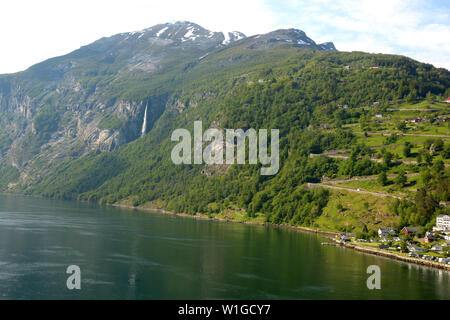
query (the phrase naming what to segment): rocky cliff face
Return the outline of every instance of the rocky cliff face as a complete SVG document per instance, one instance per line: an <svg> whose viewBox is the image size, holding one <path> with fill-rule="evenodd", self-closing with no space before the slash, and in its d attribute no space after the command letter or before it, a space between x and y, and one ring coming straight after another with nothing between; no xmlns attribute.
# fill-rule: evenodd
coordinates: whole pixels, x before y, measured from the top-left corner
<svg viewBox="0 0 450 320"><path fill-rule="evenodd" d="M0 167L12 167L20 173L20 183L25 185L35 183L50 173L57 165L92 152L108 152L141 136L145 110L147 108L147 131L152 127L165 110L175 90L179 75L198 63L210 53L238 44L253 49L264 49L280 46L307 47L316 50L336 50L331 43L318 45L298 29L280 30L268 34L248 38L238 31L226 33L209 31L194 23L183 21L158 25L140 31L124 33L100 39L67 55L50 59L33 66L26 71L10 75L0 75Z"/></svg>
<svg viewBox="0 0 450 320"><path fill-rule="evenodd" d="M49 173L54 166L64 160L69 160L92 151L111 151L120 145L139 138L144 117L144 108L148 106L147 122L149 130L164 110L168 96L167 94L155 95L136 100L114 99L106 99L101 91L85 87L76 76L69 72L60 79L49 81L34 92L33 88L27 87L27 83L10 77L0 88L0 164L14 167L22 173L22 183L34 183L43 175Z"/></svg>

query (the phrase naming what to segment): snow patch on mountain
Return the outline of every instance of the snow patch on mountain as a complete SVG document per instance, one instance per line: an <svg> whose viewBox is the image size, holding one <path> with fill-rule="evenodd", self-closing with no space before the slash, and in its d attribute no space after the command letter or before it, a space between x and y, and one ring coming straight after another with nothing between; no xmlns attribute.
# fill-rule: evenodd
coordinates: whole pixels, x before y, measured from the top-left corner
<svg viewBox="0 0 450 320"><path fill-rule="evenodd" d="M232 42L240 40L247 37L242 33L237 31L228 32L224 31L222 33L224 37L224 39L222 43L222 45L226 45Z"/></svg>
<svg viewBox="0 0 450 320"><path fill-rule="evenodd" d="M169 27L164 27L164 28L157 32L156 35L158 37L160 37L168 28Z"/></svg>
<svg viewBox="0 0 450 320"><path fill-rule="evenodd" d="M229 44L230 42L230 36L228 32L222 32L222 35L223 33L225 39L223 40L222 44L225 45Z"/></svg>

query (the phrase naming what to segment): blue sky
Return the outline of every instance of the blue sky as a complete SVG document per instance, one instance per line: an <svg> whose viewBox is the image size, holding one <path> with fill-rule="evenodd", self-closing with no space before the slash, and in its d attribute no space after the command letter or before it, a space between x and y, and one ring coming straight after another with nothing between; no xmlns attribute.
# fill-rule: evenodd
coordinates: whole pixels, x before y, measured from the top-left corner
<svg viewBox="0 0 450 320"><path fill-rule="evenodd" d="M294 25L300 28L304 28L311 37L323 41L329 39L334 42L339 50L357 50L373 52L402 54L443 67L450 69L450 1L438 0L431 1L417 0L351 0L335 1L327 0L305 1L287 1L267 2L271 10L278 18L277 25Z"/></svg>
<svg viewBox="0 0 450 320"><path fill-rule="evenodd" d="M360 51L406 55L423 62L450 69L450 0L288 0L231 0L223 1L201 0L76 0L17 0L0 2L0 37L2 44L0 52L0 73L7 73L19 71L45 59L70 52L101 37L123 32L143 29L159 23L181 20L196 22L206 28L215 31L229 31L238 30L250 35L267 32L280 28L299 28L317 42L333 41L339 51Z"/></svg>

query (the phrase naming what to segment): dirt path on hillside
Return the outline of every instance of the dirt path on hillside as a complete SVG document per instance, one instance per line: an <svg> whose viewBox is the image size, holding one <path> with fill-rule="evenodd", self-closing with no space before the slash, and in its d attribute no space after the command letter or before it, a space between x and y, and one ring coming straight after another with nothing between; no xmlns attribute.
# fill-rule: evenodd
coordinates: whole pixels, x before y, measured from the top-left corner
<svg viewBox="0 0 450 320"><path fill-rule="evenodd" d="M323 155L331 158L340 159L347 159L351 157L349 155L345 155L326 153L322 153L324 154L310 154L310 158L318 157ZM402 164L402 163L407 164L418 164L417 161L413 160L409 161L411 160L404 161L406 160L400 161L393 161L393 163ZM366 158L374 162L381 163L383 163L383 159L373 158ZM450 166L450 163L444 163L445 167L446 167Z"/></svg>
<svg viewBox="0 0 450 320"><path fill-rule="evenodd" d="M425 109L427 108L398 108L396 109L388 109L386 110L390 112L395 111L431 111L429 112L436 111L448 111L447 109L435 108Z"/></svg>
<svg viewBox="0 0 450 320"><path fill-rule="evenodd" d="M374 192L362 190L358 188L343 187L339 187L334 185L330 185L321 183L307 183L306 186L308 188L326 188L335 190L346 191L354 192L362 194L367 194L383 198L390 197L398 199L403 199L404 197L403 196L399 196L386 193Z"/></svg>
<svg viewBox="0 0 450 320"><path fill-rule="evenodd" d="M428 134L420 134L406 133L402 133L398 135L409 136L430 137L432 137L445 138L450 139L450 135L446 135ZM367 134L373 135L377 135L388 136L392 135L393 133L374 132L367 132ZM355 134L359 134L363 135L365 133L363 132L354 132Z"/></svg>
<svg viewBox="0 0 450 320"><path fill-rule="evenodd" d="M322 183L329 184L335 184L352 182L357 181L365 181L374 180L378 179L378 175L373 175L369 176L361 176L349 178L335 179L322 181ZM412 177L417 176L420 174L418 173L409 173L405 175L408 177ZM386 177L393 179L391 178L395 178L399 175L394 174L390 174Z"/></svg>

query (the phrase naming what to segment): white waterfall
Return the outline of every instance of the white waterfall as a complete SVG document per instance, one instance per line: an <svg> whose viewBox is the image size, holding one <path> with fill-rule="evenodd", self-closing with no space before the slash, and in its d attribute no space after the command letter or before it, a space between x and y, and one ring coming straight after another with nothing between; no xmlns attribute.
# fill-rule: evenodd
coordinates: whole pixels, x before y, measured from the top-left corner
<svg viewBox="0 0 450 320"><path fill-rule="evenodd" d="M141 137L142 137L146 134L147 126L147 115L148 101L145 109L145 110L143 122L141 133Z"/></svg>

